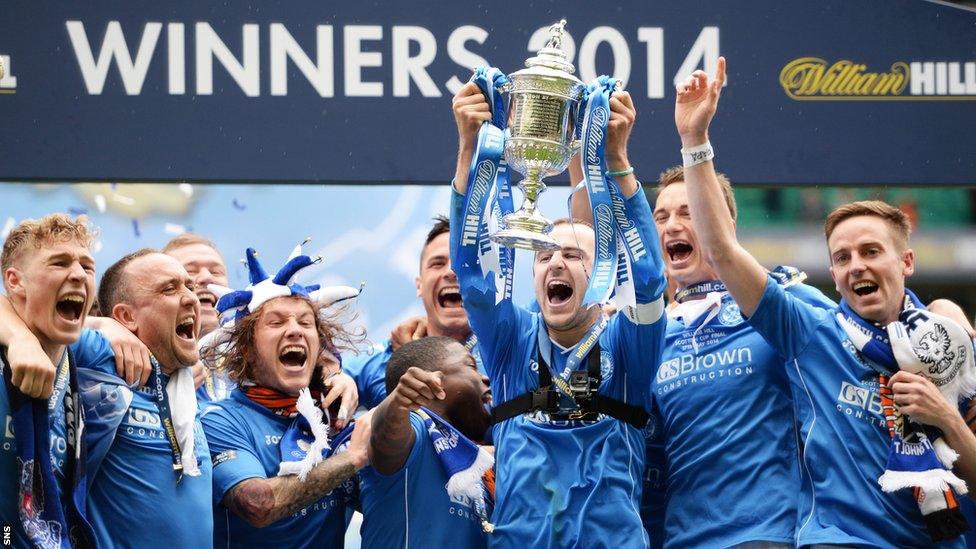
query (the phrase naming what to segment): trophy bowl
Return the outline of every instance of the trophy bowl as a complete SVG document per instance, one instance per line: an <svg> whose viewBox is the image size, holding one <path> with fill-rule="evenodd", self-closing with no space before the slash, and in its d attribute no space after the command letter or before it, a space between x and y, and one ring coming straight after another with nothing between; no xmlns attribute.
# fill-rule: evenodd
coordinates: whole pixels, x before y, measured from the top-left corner
<svg viewBox="0 0 976 549"><path fill-rule="evenodd" d="M503 91L508 92L510 99L507 124L509 133L505 145L505 159L510 167L525 176L518 184L525 198L520 209L503 217L500 230L491 235L492 240L505 246L538 251L561 248L549 234L554 224L539 212L537 206L538 196L547 188L541 179L564 172L579 145L574 139L575 123L584 88L583 82L572 74L575 70L560 47L565 19L550 28L551 37L546 46L534 57L526 60L526 68L509 75L510 82Z"/></svg>

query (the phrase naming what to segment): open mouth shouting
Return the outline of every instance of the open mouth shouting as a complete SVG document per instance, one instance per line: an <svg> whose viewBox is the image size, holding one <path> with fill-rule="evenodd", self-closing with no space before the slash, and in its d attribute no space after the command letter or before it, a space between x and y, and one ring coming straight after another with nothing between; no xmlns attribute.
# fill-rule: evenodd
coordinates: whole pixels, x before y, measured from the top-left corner
<svg viewBox="0 0 976 549"><path fill-rule="evenodd" d="M443 288L438 292L437 299L438 305L443 308L459 308L463 307L462 297L458 286L448 286Z"/></svg>
<svg viewBox="0 0 976 549"><path fill-rule="evenodd" d="M183 318L176 326L176 334L180 339L187 340L191 342L195 342L195 325L196 321L195 316L191 315Z"/></svg>
<svg viewBox="0 0 976 549"><path fill-rule="evenodd" d="M197 290L196 294L200 302L202 308L207 309L213 309L217 301L215 294L205 289Z"/></svg>
<svg viewBox="0 0 976 549"><path fill-rule="evenodd" d="M879 290L879 286L875 282L871 281L857 281L852 286L852 291L859 296L866 296L874 293Z"/></svg>
<svg viewBox="0 0 976 549"><path fill-rule="evenodd" d="M70 323L77 323L85 315L85 296L79 293L70 293L62 296L56 303L55 310L60 318Z"/></svg>
<svg viewBox="0 0 976 549"><path fill-rule="evenodd" d="M665 245L665 249L672 266L682 266L689 261L695 248L690 243L684 240L672 240Z"/></svg>
<svg viewBox="0 0 976 549"><path fill-rule="evenodd" d="M572 286L566 282L561 280L550 280L546 287L546 294L549 305L556 306L562 305L570 301L574 293Z"/></svg>
<svg viewBox="0 0 976 549"><path fill-rule="evenodd" d="M288 345L281 350L278 357L280 362L286 369L293 370L300 370L304 368L308 355L307 349L300 345Z"/></svg>

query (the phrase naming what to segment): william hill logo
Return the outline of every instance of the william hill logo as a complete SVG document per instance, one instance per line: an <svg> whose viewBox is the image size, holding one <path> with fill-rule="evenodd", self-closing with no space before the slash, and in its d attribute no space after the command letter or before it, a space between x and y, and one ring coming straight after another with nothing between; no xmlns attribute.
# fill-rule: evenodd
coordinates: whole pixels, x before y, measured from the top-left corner
<svg viewBox="0 0 976 549"><path fill-rule="evenodd" d="M779 78L780 83L787 95L796 100L976 100L976 62L894 62L887 71L870 70L867 65L848 60L839 60L832 63L816 57L804 57L793 60L782 69Z"/></svg>

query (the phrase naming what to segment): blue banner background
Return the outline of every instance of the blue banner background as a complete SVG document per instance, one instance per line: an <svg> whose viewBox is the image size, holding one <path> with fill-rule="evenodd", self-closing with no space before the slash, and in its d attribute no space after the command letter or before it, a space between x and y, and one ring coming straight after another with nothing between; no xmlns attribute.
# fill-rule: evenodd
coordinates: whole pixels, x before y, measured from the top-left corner
<svg viewBox="0 0 976 549"><path fill-rule="evenodd" d="M650 2L623 0L610 6L581 1L389 2L360 1L340 4L308 1L171 1L163 3L34 1L6 2L0 22L0 49L14 78L0 80L0 180L17 181L224 181L432 183L451 178L456 142L447 83L453 76L466 81L470 69L452 60L447 43L456 28L474 24L488 33L483 43L471 40L463 47L508 72L517 70L531 53L527 47L531 33L565 16L578 52L586 36L598 26L611 26L624 38L630 66L627 88L635 97L640 116L632 141L632 159L641 173L655 173L680 160L672 118L673 78L705 27L715 27L717 50L705 52L708 61L720 53L729 58L729 79L711 135L720 168L738 182L761 184L973 184L976 180L975 92L968 100L796 101L779 84L779 73L789 61L808 56L866 64L868 72L887 72L895 62L976 62L975 12L923 0L761 1L722 3L694 0ZM149 21L162 24L138 95L127 95L116 59L112 60L99 95L89 93L66 23L70 20L84 26L87 47L97 61L109 23L116 20L134 59ZM332 25L334 97L321 97L292 61L287 62L287 96L272 96L271 26L281 23L314 63L316 56L316 25ZM239 63L243 56L243 25L256 25L257 97L248 97L217 58L212 61L213 94L198 94L195 23L207 23ZM410 82L408 97L394 97L393 35L409 25L425 28L436 44L436 54L426 70L440 97L424 97L416 83ZM378 54L381 66L361 69L362 81L382 83L382 97L354 97L346 83L346 41L356 25L376 25L383 38L362 41L362 51ZM183 64L185 94L170 94L169 35L172 23L182 23L185 34ZM605 42L589 58L597 72L625 77ZM663 68L648 75L648 34L662 33ZM663 98L648 98L652 80L662 86ZM414 41L407 55L417 55L422 48Z"/></svg>

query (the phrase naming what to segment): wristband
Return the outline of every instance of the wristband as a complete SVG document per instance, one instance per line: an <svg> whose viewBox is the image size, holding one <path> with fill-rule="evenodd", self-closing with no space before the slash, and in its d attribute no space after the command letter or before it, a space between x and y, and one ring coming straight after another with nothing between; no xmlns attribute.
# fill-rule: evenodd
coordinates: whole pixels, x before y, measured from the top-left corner
<svg viewBox="0 0 976 549"><path fill-rule="evenodd" d="M709 141L707 141L700 145L686 149L682 147L681 151L683 159L683 165L685 169L714 159L714 151Z"/></svg>
<svg viewBox="0 0 976 549"><path fill-rule="evenodd" d="M633 174L635 170L633 166L629 166L629 167L623 170L617 171L610 171L606 172L607 175L613 177L620 177L629 175Z"/></svg>

